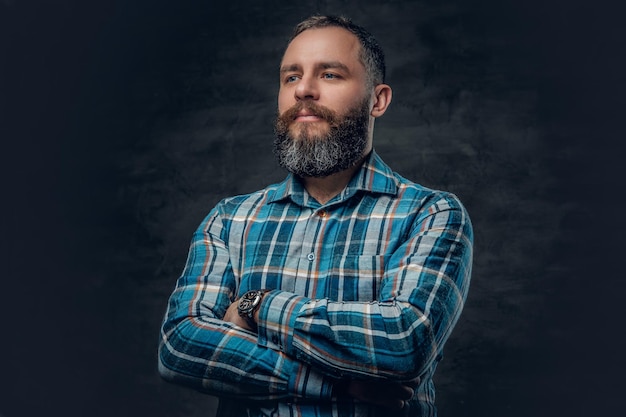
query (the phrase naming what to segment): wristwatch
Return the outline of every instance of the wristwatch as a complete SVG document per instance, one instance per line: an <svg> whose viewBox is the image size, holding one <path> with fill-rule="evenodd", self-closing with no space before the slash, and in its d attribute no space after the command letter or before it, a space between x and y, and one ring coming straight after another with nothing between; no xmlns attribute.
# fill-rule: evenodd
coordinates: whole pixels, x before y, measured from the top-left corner
<svg viewBox="0 0 626 417"><path fill-rule="evenodd" d="M247 321L249 325L253 328L257 327L256 323L254 320L254 314L259 308L264 294L268 290L252 290L243 294L238 303L238 313L240 317Z"/></svg>

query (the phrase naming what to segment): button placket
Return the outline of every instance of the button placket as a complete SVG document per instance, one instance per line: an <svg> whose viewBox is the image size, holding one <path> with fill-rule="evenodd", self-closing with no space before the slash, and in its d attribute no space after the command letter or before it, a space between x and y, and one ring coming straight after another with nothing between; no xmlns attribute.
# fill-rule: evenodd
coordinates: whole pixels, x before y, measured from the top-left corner
<svg viewBox="0 0 626 417"><path fill-rule="evenodd" d="M295 281L295 287L294 292L301 294L308 297L312 296L311 292L316 286L310 286L310 277L317 274L315 264L320 260L318 251L321 250L319 240L325 226L328 215L328 211L324 210L324 217L320 216L320 210L312 209L306 215L306 220L304 228L304 233L302 237L302 250L299 258L301 262L299 265Z"/></svg>

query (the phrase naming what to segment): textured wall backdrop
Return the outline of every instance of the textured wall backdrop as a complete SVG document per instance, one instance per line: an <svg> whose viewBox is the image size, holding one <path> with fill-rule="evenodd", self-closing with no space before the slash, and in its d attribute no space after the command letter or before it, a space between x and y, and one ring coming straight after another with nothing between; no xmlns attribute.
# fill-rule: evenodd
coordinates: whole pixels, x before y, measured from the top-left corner
<svg viewBox="0 0 626 417"><path fill-rule="evenodd" d="M277 87L277 68L288 32L295 23L314 12L348 15L375 33L386 51L393 102L387 114L376 122L375 148L398 173L430 187L451 190L462 198L473 218L476 236L474 276L466 309L447 346L436 379L441 417L490 417L613 415L625 386L617 371L625 369L623 324L619 320L624 289L621 248L624 224L615 201L623 189L616 182L624 133L619 109L623 109L623 39L615 12L599 4L582 8L573 2L351 0L303 1L96 1L0 1L1 95L4 206L2 211L3 247L0 416L9 417L45 415L92 416L211 417L216 399L162 382L156 371L157 334L169 294L184 263L191 233L219 198L255 190L284 177L270 153Z"/></svg>

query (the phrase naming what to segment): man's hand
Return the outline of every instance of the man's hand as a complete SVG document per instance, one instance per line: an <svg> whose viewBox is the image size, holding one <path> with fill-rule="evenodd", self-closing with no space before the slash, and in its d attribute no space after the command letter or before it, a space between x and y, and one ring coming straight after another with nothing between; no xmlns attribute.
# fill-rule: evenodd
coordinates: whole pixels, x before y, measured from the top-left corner
<svg viewBox="0 0 626 417"><path fill-rule="evenodd" d="M223 320L234 324L250 331L254 331L248 322L241 317L238 312L238 301L236 300L229 306L224 316Z"/></svg>
<svg viewBox="0 0 626 417"><path fill-rule="evenodd" d="M363 402L396 410L402 409L407 401L413 397L414 393L414 389L420 382L419 378L406 383L401 383L389 381L373 381L351 380L340 391L345 390L344 395L346 394L358 400Z"/></svg>
<svg viewBox="0 0 626 417"><path fill-rule="evenodd" d="M239 305L239 299L237 299L231 303L224 315L223 320L234 324L247 330L257 333L257 323L259 323L259 307L263 300L268 290L261 291L261 297L256 309L253 314L252 320L255 322L251 323L239 315L238 307Z"/></svg>

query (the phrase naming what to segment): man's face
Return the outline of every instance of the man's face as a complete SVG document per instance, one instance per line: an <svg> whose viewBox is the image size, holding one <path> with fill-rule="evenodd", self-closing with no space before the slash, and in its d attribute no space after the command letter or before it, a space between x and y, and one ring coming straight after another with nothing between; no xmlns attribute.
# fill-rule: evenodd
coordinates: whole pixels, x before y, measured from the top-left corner
<svg viewBox="0 0 626 417"><path fill-rule="evenodd" d="M360 44L355 36L342 28L330 27L304 31L291 42L284 55L281 65L278 104L278 116L276 126L277 139L275 149L281 165L301 176L326 176L354 165L363 155L371 150L370 117L372 94L368 86L365 68L359 59Z"/></svg>

